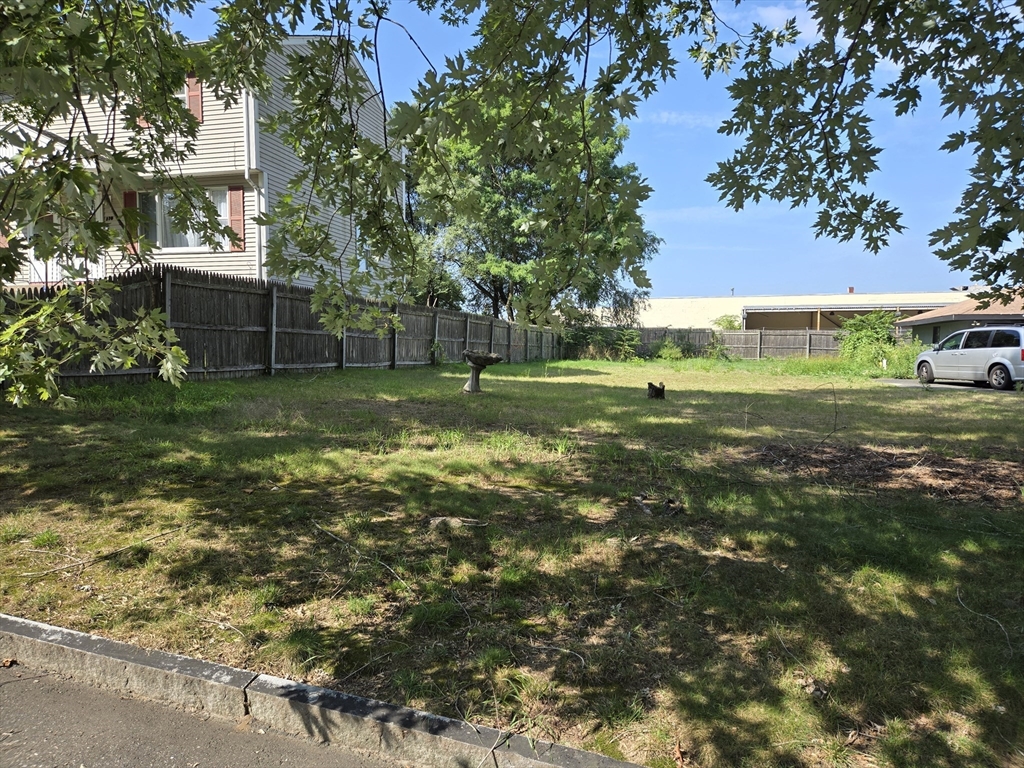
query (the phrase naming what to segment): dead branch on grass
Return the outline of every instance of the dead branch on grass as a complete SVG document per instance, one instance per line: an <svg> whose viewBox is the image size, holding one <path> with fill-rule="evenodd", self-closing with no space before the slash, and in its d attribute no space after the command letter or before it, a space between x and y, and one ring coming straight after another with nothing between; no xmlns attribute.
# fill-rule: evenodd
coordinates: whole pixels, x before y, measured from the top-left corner
<svg viewBox="0 0 1024 768"><path fill-rule="evenodd" d="M531 643L531 647L541 649L551 650L572 655L579 659L585 668L587 665L586 660L580 654L568 649L553 646Z"/></svg>
<svg viewBox="0 0 1024 768"><path fill-rule="evenodd" d="M336 541L352 551L361 558L366 556L362 554L359 550L333 533L324 528L314 521L313 526ZM388 565L376 557L367 557L372 560L390 572L398 581L402 583L409 592L413 592L411 586L393 569Z"/></svg>
<svg viewBox="0 0 1024 768"><path fill-rule="evenodd" d="M84 569L99 562L107 560L120 553L142 545L143 544L169 535L187 527L186 524L146 538L134 543L92 558L88 560L80 561L67 565L38 572L24 573L19 575L28 578L36 578L55 573L70 570L77 568Z"/></svg>
<svg viewBox="0 0 1024 768"><path fill-rule="evenodd" d="M969 608L963 601L960 594L960 589L958 585L957 590L957 599L961 606L970 613L989 620L995 623L1002 631L1007 641L1010 657L1013 657L1013 650L1009 635L1002 624L995 618L987 614L980 613Z"/></svg>
<svg viewBox="0 0 1024 768"><path fill-rule="evenodd" d="M231 630L237 633L246 644L250 642L248 638L243 632L233 625L228 622L221 620L206 619L201 617L198 617L186 611L176 609L172 612L187 616L192 619L200 622L214 625L223 630Z"/></svg>

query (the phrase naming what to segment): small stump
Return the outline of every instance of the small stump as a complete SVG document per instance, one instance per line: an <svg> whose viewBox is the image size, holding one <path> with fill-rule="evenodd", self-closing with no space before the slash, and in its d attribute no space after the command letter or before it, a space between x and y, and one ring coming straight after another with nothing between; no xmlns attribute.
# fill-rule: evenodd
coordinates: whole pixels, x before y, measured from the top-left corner
<svg viewBox="0 0 1024 768"><path fill-rule="evenodd" d="M462 391L466 393L477 393L482 392L480 385L480 373L488 366L501 362L503 359L500 355L493 353L468 350L464 350L463 356L471 370L469 379L464 386Z"/></svg>

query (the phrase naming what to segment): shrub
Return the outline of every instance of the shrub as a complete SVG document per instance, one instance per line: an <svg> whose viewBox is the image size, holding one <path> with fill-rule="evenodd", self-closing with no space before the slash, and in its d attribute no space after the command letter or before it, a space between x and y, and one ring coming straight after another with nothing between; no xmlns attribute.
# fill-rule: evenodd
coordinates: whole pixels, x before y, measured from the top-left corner
<svg viewBox="0 0 1024 768"><path fill-rule="evenodd" d="M661 360L683 360L686 356L682 348L673 339L663 339L653 343L650 347L649 354L650 358Z"/></svg>
<svg viewBox="0 0 1024 768"><path fill-rule="evenodd" d="M915 365L917 356L929 346L915 339L906 341L901 340L893 347L889 351L888 355L884 358L887 362L885 373L888 377L911 379L916 377Z"/></svg>
<svg viewBox="0 0 1024 768"><path fill-rule="evenodd" d="M724 343L722 338L719 333L713 333L710 340L705 346L703 350L703 356L709 359L722 360L729 360L728 348Z"/></svg>
<svg viewBox="0 0 1024 768"><path fill-rule="evenodd" d="M586 359L628 361L637 359L641 339L639 329L625 327L571 327L565 329L564 336L567 354L575 359Z"/></svg>
<svg viewBox="0 0 1024 768"><path fill-rule="evenodd" d="M885 356L896 344L895 325L896 317L893 312L879 310L845 320L841 330L836 335L840 345L840 355L845 358L860 362L870 362L880 365Z"/></svg>
<svg viewBox="0 0 1024 768"><path fill-rule="evenodd" d="M727 331L741 330L741 318L737 315L723 315L712 320L712 326L720 330Z"/></svg>

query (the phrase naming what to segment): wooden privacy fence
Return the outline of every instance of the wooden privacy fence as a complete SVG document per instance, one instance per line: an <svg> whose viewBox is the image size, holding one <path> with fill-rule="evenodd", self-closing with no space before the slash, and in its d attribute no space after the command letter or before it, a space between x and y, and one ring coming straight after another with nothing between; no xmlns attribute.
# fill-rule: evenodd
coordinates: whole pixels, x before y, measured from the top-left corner
<svg viewBox="0 0 1024 768"><path fill-rule="evenodd" d="M401 305L393 307L404 329L385 327L379 332L347 328L341 338L323 328L310 305L313 290L276 283L156 265L111 279L122 286L111 307L112 315L130 317L138 307L162 309L190 361L186 369L191 379L237 377L270 374L281 371L313 371L332 368L363 367L387 368L461 361L464 348L498 353L510 363L561 358L561 337L552 328L519 325L499 319L453 311ZM87 364L62 369L62 379L76 381L147 379L158 373L156 367L138 367L126 370L89 373Z"/></svg>
<svg viewBox="0 0 1024 768"><path fill-rule="evenodd" d="M716 331L711 329L644 328L641 332L641 344L650 345L669 338L685 349L693 350L697 354L702 354L716 339L730 356L745 359L754 359L802 356L807 357L839 355L839 345L834 331L792 330Z"/></svg>

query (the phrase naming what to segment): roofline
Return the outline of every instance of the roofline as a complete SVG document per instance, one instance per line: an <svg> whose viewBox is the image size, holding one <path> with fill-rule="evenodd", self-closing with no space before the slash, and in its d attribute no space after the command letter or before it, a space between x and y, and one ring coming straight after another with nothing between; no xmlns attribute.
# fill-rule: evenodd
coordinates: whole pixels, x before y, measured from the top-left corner
<svg viewBox="0 0 1024 768"><path fill-rule="evenodd" d="M985 313L972 312L966 313L953 314L923 318L916 317L898 321L897 326L908 327L920 325L940 324L946 322L951 322L967 320L975 320L987 322L1005 320L1015 320L1019 322L1024 319L1024 313Z"/></svg>
<svg viewBox="0 0 1024 768"><path fill-rule="evenodd" d="M950 303L956 303L966 295L971 295L963 291L947 291L937 290L935 291L877 291L851 294L844 292L816 293L804 294L761 294L739 295L693 296L673 296L651 297L647 300L663 301L669 300L733 299L756 298L771 298L793 296L805 296L809 298L847 296L859 298L865 298L875 296L901 296L912 297L922 295L934 296L938 294L949 294L952 299Z"/></svg>
<svg viewBox="0 0 1024 768"><path fill-rule="evenodd" d="M911 304L891 302L881 302L872 304L834 304L830 305L818 304L785 306L781 305L769 305L761 306L755 305L742 307L745 312L813 311L818 310L843 311L871 310L891 307L894 310L929 310L941 308L948 305L940 302L920 302Z"/></svg>

